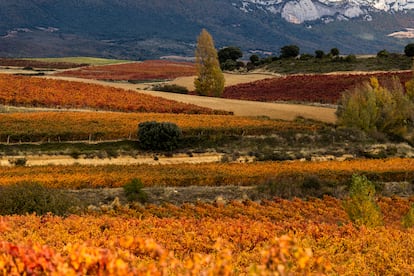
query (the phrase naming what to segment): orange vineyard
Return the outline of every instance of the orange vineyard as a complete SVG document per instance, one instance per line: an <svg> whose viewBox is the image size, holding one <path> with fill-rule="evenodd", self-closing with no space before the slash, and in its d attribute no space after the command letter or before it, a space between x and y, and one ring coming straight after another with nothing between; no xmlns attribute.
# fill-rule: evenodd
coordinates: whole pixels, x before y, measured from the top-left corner
<svg viewBox="0 0 414 276"><path fill-rule="evenodd" d="M341 275L409 275L414 273L414 233L412 229L402 229L400 220L414 200L395 198L380 198L379 203L385 216L385 226L373 228L354 227L341 206L341 201L330 197L305 201L297 199L291 201L278 199L260 204L251 201L233 202L227 205L195 204L185 204L179 207L173 205L140 207L133 209L122 208L107 214L96 214L74 215L65 218L52 216L8 216L0 218L0 272L7 275L52 273L70 275L117 275L125 273L136 275L147 273L154 275L199 275L207 272L213 275L273 275L277 272L308 275L314 273Z"/></svg>
<svg viewBox="0 0 414 276"><path fill-rule="evenodd" d="M86 140L91 137L97 140L130 139L136 139L138 123L147 121L170 122L175 123L183 130L184 134L198 134L204 132L239 134L263 134L272 131L305 130L315 130L319 127L316 125L306 125L300 123L220 115L200 115L178 114L134 113L92 112L40 112L36 113L26 113L0 114L0 142L13 141L27 141L31 142L52 140L56 141L58 137L61 141L70 140Z"/></svg>
<svg viewBox="0 0 414 276"><path fill-rule="evenodd" d="M132 91L92 84L59 80L46 79L34 77L14 76L10 75L0 74L0 104L7 105L33 107L74 108L80 108L104 110L132 112L182 113L197 114L203 113L206 114L221 113L207 108L200 107L190 104L181 103Z"/></svg>
<svg viewBox="0 0 414 276"><path fill-rule="evenodd" d="M194 185L203 186L248 185L258 185L279 177L314 175L333 182L340 182L348 180L353 173L373 175L380 181L411 181L414 177L414 159L406 158L394 158L381 160L367 160L363 159L346 161L308 162L295 161L291 162L270 162L241 164L233 163L188 164L170 165L130 165L120 166L114 165L92 166L58 166L36 167L0 167L0 185L6 185L22 181L37 181L49 187L74 189L85 188L120 187L132 179L137 178L141 179L145 186L149 187L158 186L189 186Z"/></svg>

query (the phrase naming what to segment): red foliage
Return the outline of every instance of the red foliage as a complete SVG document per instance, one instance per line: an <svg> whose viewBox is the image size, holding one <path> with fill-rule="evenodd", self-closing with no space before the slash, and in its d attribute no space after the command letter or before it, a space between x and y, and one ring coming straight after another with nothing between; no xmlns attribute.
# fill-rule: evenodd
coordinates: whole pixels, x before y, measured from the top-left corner
<svg viewBox="0 0 414 276"><path fill-rule="evenodd" d="M260 101L270 102L277 101L291 101L308 102L331 103L336 103L340 98L342 93L346 90L351 89L362 82L367 81L372 77L377 77L381 83L386 84L393 76L397 76L403 84L412 77L412 71L406 71L402 72L373 73L359 74L329 74L307 75L293 75L277 78L268 79L227 87L223 94L224 98L238 99Z"/></svg>
<svg viewBox="0 0 414 276"><path fill-rule="evenodd" d="M150 80L155 80L174 79L178 77L195 75L196 73L195 65L193 63L185 62L176 62L161 60L151 60L142 62L121 64L101 66L95 66L85 67L78 70L63 72L56 75L65 76L78 77L91 79L110 80L133 80L137 81Z"/></svg>

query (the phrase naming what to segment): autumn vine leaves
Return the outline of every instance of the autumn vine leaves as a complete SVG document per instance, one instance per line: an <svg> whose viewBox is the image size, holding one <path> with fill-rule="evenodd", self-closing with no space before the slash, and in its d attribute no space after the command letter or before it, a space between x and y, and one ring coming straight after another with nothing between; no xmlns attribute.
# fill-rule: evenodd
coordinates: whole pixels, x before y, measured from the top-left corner
<svg viewBox="0 0 414 276"><path fill-rule="evenodd" d="M78 82L57 80L0 74L0 103L4 105L31 107L70 108L113 111L132 112L182 113L193 114L206 114L223 113L228 114L225 112L220 112L190 104L181 103L132 91L92 84Z"/></svg>

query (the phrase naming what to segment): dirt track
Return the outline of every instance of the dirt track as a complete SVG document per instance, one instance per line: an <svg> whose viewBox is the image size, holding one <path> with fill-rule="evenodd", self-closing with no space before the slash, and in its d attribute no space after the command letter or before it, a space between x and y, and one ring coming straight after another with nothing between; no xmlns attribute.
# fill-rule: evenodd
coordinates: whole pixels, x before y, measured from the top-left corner
<svg viewBox="0 0 414 276"><path fill-rule="evenodd" d="M230 111L239 116L267 116L273 119L293 120L299 116L310 119L331 123L336 123L335 109L327 107L310 106L298 104L270 103L238 100L198 96L163 92L142 90L142 85L137 84L109 82L104 81L66 77L58 77L49 75L45 78L61 79L91 83L132 90L151 95L165 98L177 101L194 104L200 106L216 109ZM229 84L233 84L242 82L253 81L261 78L272 77L268 75L256 75L245 75L234 77ZM186 83L188 83L188 79L185 79Z"/></svg>
<svg viewBox="0 0 414 276"><path fill-rule="evenodd" d="M218 162L222 159L222 154L214 153L207 153L205 154L195 154L191 157L185 154L177 154L171 157L159 156L154 160L154 156L146 155L148 156L138 156L134 157L128 156L122 156L114 158L83 158L83 157L76 159L70 156L62 155L51 156L49 155L32 155L16 157L11 157L5 156L0 159L0 166L12 166L11 161L21 158L25 158L27 160L26 165L29 166L65 165L73 165L77 164L82 165L95 165L93 166L113 164L114 165L136 165L140 164L159 165L176 164L189 163L193 164L202 163Z"/></svg>

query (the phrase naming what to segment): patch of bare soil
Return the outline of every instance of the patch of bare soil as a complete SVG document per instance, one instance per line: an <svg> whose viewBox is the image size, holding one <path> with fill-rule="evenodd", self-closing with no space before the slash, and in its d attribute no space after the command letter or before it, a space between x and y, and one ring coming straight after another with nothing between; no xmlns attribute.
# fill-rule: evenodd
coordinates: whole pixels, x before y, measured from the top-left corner
<svg viewBox="0 0 414 276"><path fill-rule="evenodd" d="M142 190L147 196L146 204L154 204L158 205L166 203L177 205L188 203L196 203L200 202L207 203L211 203L226 204L232 201L242 201L249 200L259 202L263 200L270 200L275 197L264 190L262 191L256 186L217 186L213 187L205 186L190 186L188 187L159 187L143 188ZM123 188L105 188L103 189L94 189L66 190L67 194L78 200L82 206L94 211L107 210L113 208L119 204L123 205L128 204ZM380 195L390 197L394 196L407 197L413 195L413 188L410 182L386 182L377 184L383 187ZM345 185L336 188L336 196L342 198L347 194ZM296 194L293 188L291 197L301 196Z"/></svg>
<svg viewBox="0 0 414 276"><path fill-rule="evenodd" d="M179 205L185 203L191 203L202 202L211 203L215 202L224 204L234 200L257 200L269 197L260 193L256 186L225 186L219 187L197 186L192 186L188 187L160 187L144 188L143 192L148 196L147 203L154 204L158 204L169 203ZM81 204L84 206L94 206L98 207L104 205L110 205L118 198L120 204L128 204L124 194L123 188L106 188L104 189L92 189L72 190L66 191L72 196L80 200Z"/></svg>

